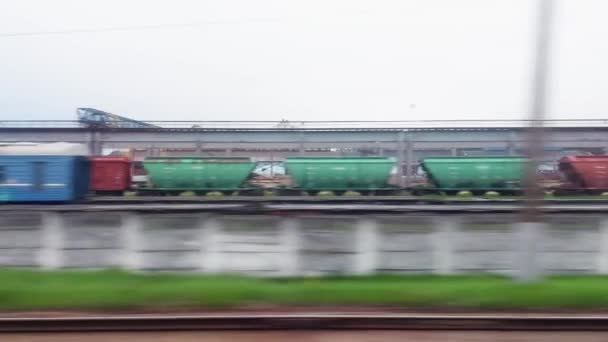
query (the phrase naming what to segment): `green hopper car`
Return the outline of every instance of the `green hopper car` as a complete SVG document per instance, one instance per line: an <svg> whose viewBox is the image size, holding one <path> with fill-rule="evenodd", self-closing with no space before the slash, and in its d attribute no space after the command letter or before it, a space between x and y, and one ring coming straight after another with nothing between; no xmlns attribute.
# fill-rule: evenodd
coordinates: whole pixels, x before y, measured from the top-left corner
<svg viewBox="0 0 608 342"><path fill-rule="evenodd" d="M144 160L144 166L149 176L152 190L171 191L226 191L239 189L245 182L255 167L255 163L251 158L241 157L149 157Z"/></svg>
<svg viewBox="0 0 608 342"><path fill-rule="evenodd" d="M489 191L510 192L515 193L521 191L527 159L525 157L505 156L503 157L438 157L426 158L422 161L421 165L436 190L451 191L469 190L474 192Z"/></svg>
<svg viewBox="0 0 608 342"><path fill-rule="evenodd" d="M365 192L370 191L394 189L388 182L391 172L396 166L395 158L383 157L293 157L285 159L285 170L293 179L296 188L305 191L361 191Z"/></svg>

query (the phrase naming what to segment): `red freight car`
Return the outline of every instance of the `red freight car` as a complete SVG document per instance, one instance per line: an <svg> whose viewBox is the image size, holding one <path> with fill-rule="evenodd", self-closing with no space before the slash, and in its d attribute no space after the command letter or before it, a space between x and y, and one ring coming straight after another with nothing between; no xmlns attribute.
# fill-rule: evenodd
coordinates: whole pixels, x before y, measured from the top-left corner
<svg viewBox="0 0 608 342"><path fill-rule="evenodd" d="M565 193L570 192L600 193L608 190L608 156L566 156L559 159L559 169L563 174L567 183L561 186L559 192Z"/></svg>
<svg viewBox="0 0 608 342"><path fill-rule="evenodd" d="M112 156L96 156L90 157L91 165L91 182L90 186L91 190L97 194L118 195L122 195L123 191L128 190L131 186L131 162L128 157Z"/></svg>

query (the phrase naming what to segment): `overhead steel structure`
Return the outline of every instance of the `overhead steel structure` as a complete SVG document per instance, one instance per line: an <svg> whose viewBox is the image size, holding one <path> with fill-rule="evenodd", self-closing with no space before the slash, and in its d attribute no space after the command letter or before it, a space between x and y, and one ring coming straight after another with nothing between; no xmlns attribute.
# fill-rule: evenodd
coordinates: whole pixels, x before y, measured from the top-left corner
<svg viewBox="0 0 608 342"><path fill-rule="evenodd" d="M129 120L118 123L99 125L87 125L80 121L0 121L0 143L31 142L67 142L88 144L91 154L99 154L105 149L133 148L137 160L145 156L186 155L211 156L248 156L267 161L277 161L289 156L303 155L310 156L360 156L365 155L392 156L398 159L403 167L404 184L411 178L418 159L431 156L482 155L518 155L524 153L528 137L525 133L526 121L402 121L366 122L344 121L322 122L291 122L287 125L279 125L275 122L265 121L233 122L223 121L187 122L183 121L145 122L138 125L136 120ZM585 152L600 154L608 151L608 122L604 120L562 120L546 122L545 155L547 160L555 160L564 155Z"/></svg>
<svg viewBox="0 0 608 342"><path fill-rule="evenodd" d="M87 127L96 128L158 128L158 126L144 122L135 120L106 112L92 108L78 108L77 113L78 121Z"/></svg>

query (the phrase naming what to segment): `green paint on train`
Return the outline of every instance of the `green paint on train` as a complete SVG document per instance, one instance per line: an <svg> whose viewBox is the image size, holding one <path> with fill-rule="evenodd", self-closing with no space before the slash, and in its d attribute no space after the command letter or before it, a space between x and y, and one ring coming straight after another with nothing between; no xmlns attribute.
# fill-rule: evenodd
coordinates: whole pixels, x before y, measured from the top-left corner
<svg viewBox="0 0 608 342"><path fill-rule="evenodd" d="M391 172L396 166L395 158L385 157L292 157L286 159L285 164L286 171L293 179L297 188L305 190L362 190L383 189L391 187L388 182Z"/></svg>
<svg viewBox="0 0 608 342"><path fill-rule="evenodd" d="M523 183L525 168L527 161L526 157L518 157L509 156L505 157L440 157L426 158L422 161L421 165L424 170L435 187L439 189L487 190L516 189L520 189Z"/></svg>
<svg viewBox="0 0 608 342"><path fill-rule="evenodd" d="M150 182L153 188L160 189L206 190L225 189L237 189L243 185L255 167L255 164L251 158L241 157L147 157L143 164L150 177Z"/></svg>

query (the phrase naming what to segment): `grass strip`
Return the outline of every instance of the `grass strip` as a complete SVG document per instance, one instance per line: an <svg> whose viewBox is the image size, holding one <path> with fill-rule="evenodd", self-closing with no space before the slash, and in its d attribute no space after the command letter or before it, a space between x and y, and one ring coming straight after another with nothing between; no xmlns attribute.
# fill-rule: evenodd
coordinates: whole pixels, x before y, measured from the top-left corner
<svg viewBox="0 0 608 342"><path fill-rule="evenodd" d="M547 278L540 282L528 284L518 283L504 277L480 275L474 276L408 276L386 275L351 277L267 279L233 276L214 276L179 274L136 274L113 270L105 271L42 271L2 269L0 273L0 311L68 309L157 309L180 308L227 308L245 305L259 304L304 306L309 305L342 305L347 306L386 305L413 308L530 309L608 309L608 277L594 276L567 276Z"/></svg>

